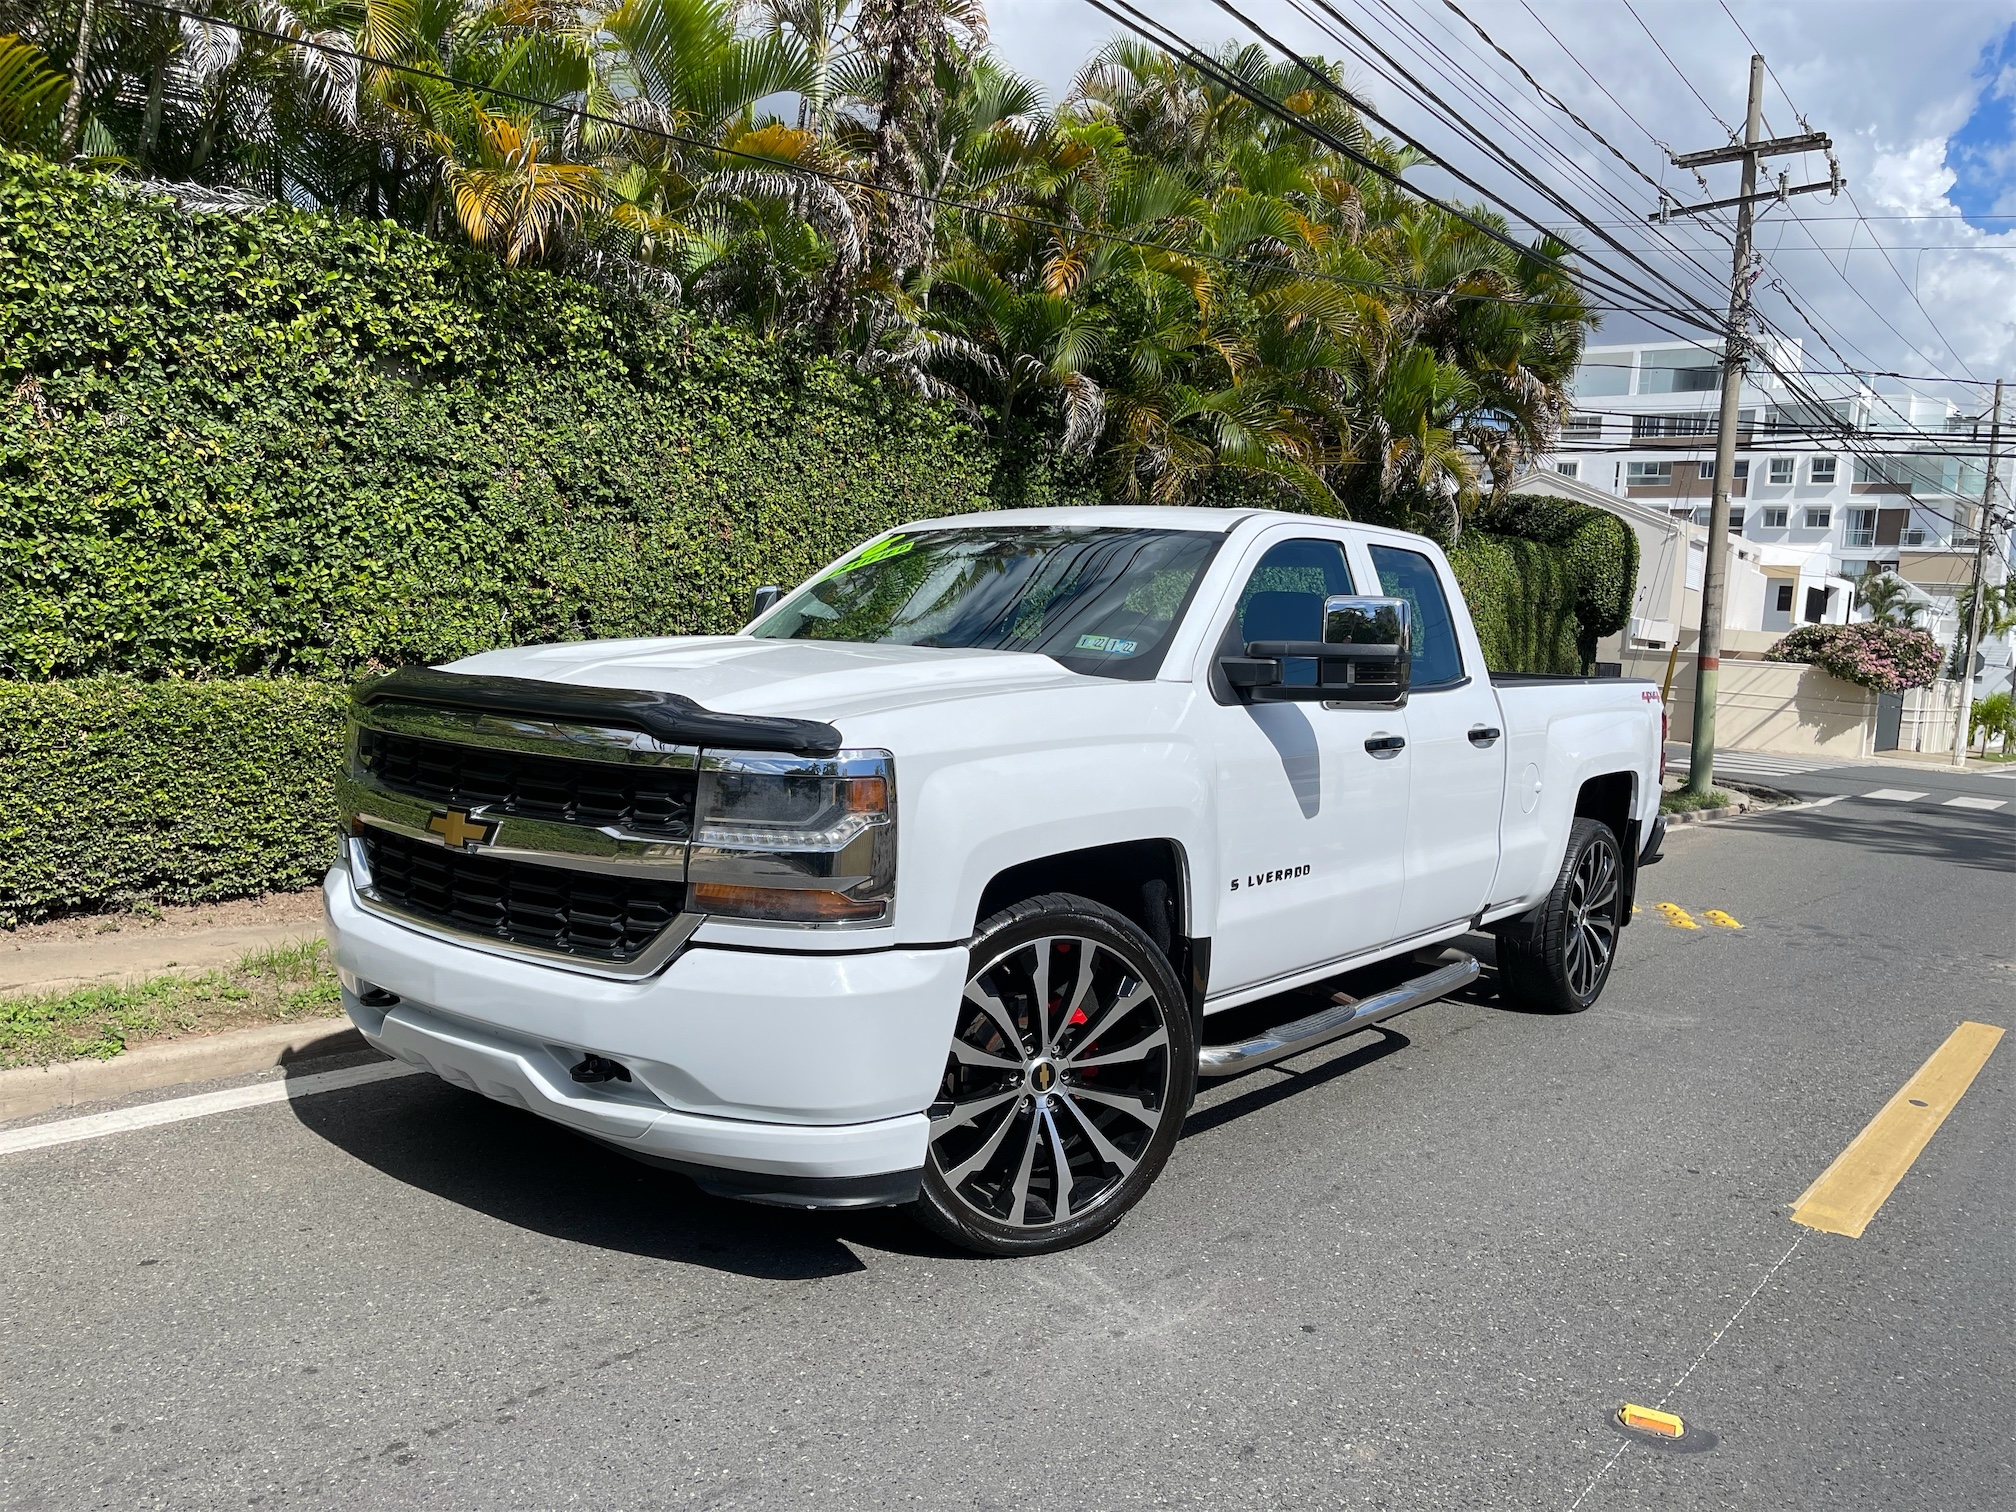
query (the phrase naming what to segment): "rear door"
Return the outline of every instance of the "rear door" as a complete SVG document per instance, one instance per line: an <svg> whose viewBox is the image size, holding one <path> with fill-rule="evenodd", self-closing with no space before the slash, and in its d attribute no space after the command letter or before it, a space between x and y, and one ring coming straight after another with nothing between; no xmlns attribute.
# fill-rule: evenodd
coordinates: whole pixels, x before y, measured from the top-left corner
<svg viewBox="0 0 2016 1512"><path fill-rule="evenodd" d="M1411 937L1446 927L1460 928L1483 908L1498 865L1506 741L1499 726L1499 707L1474 634L1455 599L1458 591L1444 564L1424 551L1375 539L1365 545L1375 592L1409 601L1414 629L1411 691L1404 714L1408 756L1412 767L1406 826L1404 879L1395 937Z"/></svg>
<svg viewBox="0 0 2016 1512"><path fill-rule="evenodd" d="M1220 875L1206 881L1220 892L1211 971L1214 990L1255 985L1380 945L1393 937L1401 899L1401 865L1407 820L1409 767L1405 751L1374 753L1366 745L1403 732L1403 712L1306 703L1244 704L1214 670L1206 669L1212 696L1197 705L1216 756ZM1340 533L1309 522L1272 529L1247 547L1237 599L1224 614L1216 656L1252 640L1319 640L1325 596L1358 591ZM1288 664L1288 679L1313 681L1314 667Z"/></svg>

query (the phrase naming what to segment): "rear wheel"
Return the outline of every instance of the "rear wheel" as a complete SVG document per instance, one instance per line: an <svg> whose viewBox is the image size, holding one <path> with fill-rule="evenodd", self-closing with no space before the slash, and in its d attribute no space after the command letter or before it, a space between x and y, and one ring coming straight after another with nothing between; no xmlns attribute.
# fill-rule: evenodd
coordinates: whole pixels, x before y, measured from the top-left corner
<svg viewBox="0 0 2016 1512"><path fill-rule="evenodd" d="M1553 890L1537 915L1497 933L1498 976L1501 994L1522 1006L1564 1013L1586 1011L1602 993L1613 965L1622 915L1623 854L1613 830L1597 821L1577 818L1572 825L1567 851Z"/></svg>
<svg viewBox="0 0 2016 1512"><path fill-rule="evenodd" d="M978 932L937 1102L930 1108L930 1148L915 1217L950 1241L983 1253L1007 1255L1053 1251L1093 1239L1115 1225L1154 1181L1171 1154L1194 1091L1198 1052L1188 1005L1171 965L1142 931L1122 915L1080 896L1054 893L1016 905L987 921Z"/></svg>

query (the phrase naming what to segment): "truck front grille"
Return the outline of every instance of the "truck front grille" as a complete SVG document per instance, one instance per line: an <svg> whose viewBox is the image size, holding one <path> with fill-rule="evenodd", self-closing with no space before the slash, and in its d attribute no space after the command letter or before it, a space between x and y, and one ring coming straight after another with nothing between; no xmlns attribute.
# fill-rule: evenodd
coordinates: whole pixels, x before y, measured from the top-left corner
<svg viewBox="0 0 2016 1512"><path fill-rule="evenodd" d="M689 837L697 779L693 769L658 765L631 765L543 756L514 750L478 747L363 728L358 729L358 762L384 787L453 807L602 827L683 840Z"/></svg>
<svg viewBox="0 0 2016 1512"><path fill-rule="evenodd" d="M374 894L388 904L426 920L508 943L608 962L627 962L639 956L683 908L683 883L575 871L463 852L370 828L363 838Z"/></svg>

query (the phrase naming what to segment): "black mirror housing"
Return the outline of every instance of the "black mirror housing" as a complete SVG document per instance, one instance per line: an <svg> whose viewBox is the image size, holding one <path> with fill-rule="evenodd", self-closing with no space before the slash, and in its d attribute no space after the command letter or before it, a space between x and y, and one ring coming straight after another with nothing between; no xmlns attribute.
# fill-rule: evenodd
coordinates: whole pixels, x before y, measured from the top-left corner
<svg viewBox="0 0 2016 1512"><path fill-rule="evenodd" d="M752 595L749 617L752 621L765 613L779 601L783 595L781 587L774 585L767 585L756 588Z"/></svg>
<svg viewBox="0 0 2016 1512"><path fill-rule="evenodd" d="M1411 679L1411 605L1402 598L1338 595L1324 600L1322 641L1258 641L1246 644L1243 656L1222 658L1220 666L1232 687L1250 702L1316 702L1396 704L1406 699ZM1306 660L1315 662L1315 681L1307 683L1286 683L1286 661Z"/></svg>

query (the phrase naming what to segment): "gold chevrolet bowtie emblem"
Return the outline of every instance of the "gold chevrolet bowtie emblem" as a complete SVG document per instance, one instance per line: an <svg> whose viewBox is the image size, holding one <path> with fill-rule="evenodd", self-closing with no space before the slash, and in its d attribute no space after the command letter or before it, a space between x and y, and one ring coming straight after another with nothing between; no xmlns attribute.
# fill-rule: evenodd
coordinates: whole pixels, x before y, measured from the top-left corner
<svg viewBox="0 0 2016 1512"><path fill-rule="evenodd" d="M427 828L440 836L448 846L468 850L489 843L494 836L497 826L493 823L470 819L465 811L448 810L434 813L428 821Z"/></svg>

